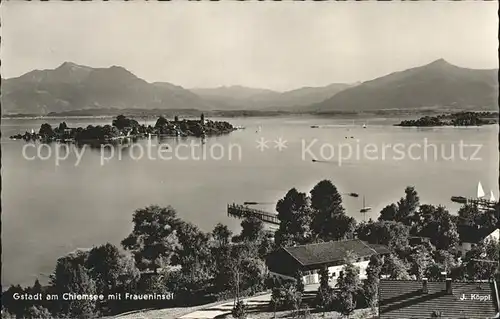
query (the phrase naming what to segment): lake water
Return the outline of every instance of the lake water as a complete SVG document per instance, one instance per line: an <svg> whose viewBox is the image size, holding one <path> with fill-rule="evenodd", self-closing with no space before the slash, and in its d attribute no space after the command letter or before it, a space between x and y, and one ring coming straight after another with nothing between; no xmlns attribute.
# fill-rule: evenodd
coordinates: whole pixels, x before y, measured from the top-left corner
<svg viewBox="0 0 500 319"><path fill-rule="evenodd" d="M366 217L376 218L381 208L401 198L407 185L415 185L423 203L442 204L455 213L458 207L449 201L452 195L474 196L480 180L487 194L492 190L498 199L498 126L475 128L455 128L449 127L425 129L394 127L395 119L370 119L362 129L363 120L320 119L308 117L275 118L243 118L225 119L233 124L247 127L224 136L207 138L204 144L191 151L186 145L201 140L176 138L144 140L138 142L146 152L149 144L167 143L172 151L171 159L160 159L156 147L150 147L152 156L139 157L139 147L116 150L112 159L101 163L102 156L111 157L110 150L86 149L76 167L77 155L71 154L57 165L53 156L46 160L36 158L29 160L23 156L24 141L11 141L7 137L33 128L37 130L44 121L56 126L61 119L38 120L2 119L2 286L13 283L32 284L37 277L44 283L53 269L57 258L77 248L84 248L109 242L117 244L130 233L133 210L152 204L173 205L180 217L209 232L217 222L225 223L237 232L240 221L227 217L226 204L234 202L254 201L271 203L259 207L272 212L276 203L292 186L307 193L319 180L329 179L344 193L355 192L365 196L366 205L374 208ZM361 221L364 217L359 212L363 200L345 196L344 203L348 213ZM112 119L66 119L70 127L111 123ZM460 141L464 144L483 145L476 155L474 146L465 147L460 155ZM262 137L269 147L260 151L256 141ZM452 147L455 151L454 160L446 159L440 154L434 158L434 150L449 158ZM30 159L36 154L35 145L25 150ZM280 138L285 141L281 152L274 141ZM51 145L51 151L55 152L57 145ZM42 149L41 155L47 155L47 149ZM318 161L313 163L310 156L315 156ZM310 125L326 125L318 129ZM353 154L347 158L349 148ZM339 151L343 158L339 163Z"/></svg>

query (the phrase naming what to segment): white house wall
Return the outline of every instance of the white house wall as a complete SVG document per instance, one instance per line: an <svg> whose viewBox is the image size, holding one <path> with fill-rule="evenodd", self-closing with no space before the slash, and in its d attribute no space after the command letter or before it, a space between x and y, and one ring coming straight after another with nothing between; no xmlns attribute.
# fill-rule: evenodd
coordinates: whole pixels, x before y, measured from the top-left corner
<svg viewBox="0 0 500 319"><path fill-rule="evenodd" d="M494 231L485 238L485 240L492 240L499 241L500 239L500 229L497 229Z"/></svg>
<svg viewBox="0 0 500 319"><path fill-rule="evenodd" d="M318 273L320 269L315 269L311 274L303 276L303 280L304 284L318 284L320 279ZM339 276L341 271L343 271L344 265L334 266L328 267L329 276L331 281L336 281ZM355 266L359 267L360 271L360 279L366 279L366 270L370 261L362 261L354 263Z"/></svg>

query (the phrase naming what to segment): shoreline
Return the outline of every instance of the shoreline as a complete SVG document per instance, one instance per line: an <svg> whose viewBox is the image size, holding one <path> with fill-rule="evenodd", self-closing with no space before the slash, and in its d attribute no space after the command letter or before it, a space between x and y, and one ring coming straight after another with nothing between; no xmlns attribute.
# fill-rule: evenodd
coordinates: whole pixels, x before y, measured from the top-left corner
<svg viewBox="0 0 500 319"><path fill-rule="evenodd" d="M438 110L434 109L390 109L380 110L358 111L301 112L287 111L277 111L255 110L248 111L242 110L209 110L207 111L197 110L133 110L129 109L117 110L108 110L100 115L94 110L82 110L43 114L2 114L1 119L50 119L89 118L93 119L98 118L104 119L113 118L121 114L131 118L149 119L161 116L170 117L177 115L187 118L197 118L202 114L216 118L242 118L265 117L313 117L328 118L332 117L343 118L373 118L386 117L391 118L417 116L436 116L444 114L456 114L465 112L478 113L489 113L493 115L500 113L496 110L454 110L442 109Z"/></svg>

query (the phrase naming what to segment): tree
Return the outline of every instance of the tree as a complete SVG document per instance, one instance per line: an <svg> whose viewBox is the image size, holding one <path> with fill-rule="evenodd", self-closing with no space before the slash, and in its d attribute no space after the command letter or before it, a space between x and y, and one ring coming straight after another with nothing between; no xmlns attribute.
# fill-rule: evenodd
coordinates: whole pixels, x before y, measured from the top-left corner
<svg viewBox="0 0 500 319"><path fill-rule="evenodd" d="M443 271L442 267L437 263L431 263L427 268L425 271L425 277L429 279L430 280L436 280L434 281L442 280L443 275L441 274Z"/></svg>
<svg viewBox="0 0 500 319"><path fill-rule="evenodd" d="M27 309L27 313L26 314L25 319L52 319L53 317L48 309L42 306L38 305L32 305L31 307Z"/></svg>
<svg viewBox="0 0 500 319"><path fill-rule="evenodd" d="M264 225L262 221L256 217L252 216L244 218L241 224L242 230L240 235L237 237L237 241L246 241L255 242L259 243L265 235L264 229Z"/></svg>
<svg viewBox="0 0 500 319"><path fill-rule="evenodd" d="M237 279L237 283L233 281L233 287L236 283L238 287L238 291L249 290L253 293L264 287L264 276L266 267L264 261L258 258L255 253L255 247L250 242L243 242L231 246L231 251L229 260L227 262L230 266L231 279Z"/></svg>
<svg viewBox="0 0 500 319"><path fill-rule="evenodd" d="M15 319L17 318L16 315L8 311L6 307L2 304L1 313L1 318L4 319ZM2 302L4 301L2 298Z"/></svg>
<svg viewBox="0 0 500 319"><path fill-rule="evenodd" d="M380 221L393 221L395 220L397 215L398 215L398 209L396 205L395 204L391 204L389 205L388 205L381 210L380 215L378 219Z"/></svg>
<svg viewBox="0 0 500 319"><path fill-rule="evenodd" d="M381 274L389 276L389 278L393 279L406 280L410 279L409 274L408 276L407 270L408 266L403 261L393 254L390 254L384 258L384 262L382 267Z"/></svg>
<svg viewBox="0 0 500 319"><path fill-rule="evenodd" d="M272 233L266 233L262 239L259 245L258 250L258 254L261 259L265 260L265 259L269 253L270 253L275 249L275 245Z"/></svg>
<svg viewBox="0 0 500 319"><path fill-rule="evenodd" d="M33 287L31 289L31 293L33 294L42 293L42 287L38 279L39 278L37 278L34 283Z"/></svg>
<svg viewBox="0 0 500 319"><path fill-rule="evenodd" d="M297 311L300 307L302 299L302 293L296 290L296 286L291 282L287 282L283 283L279 281L272 289L271 299L270 304L274 312L274 319L276 316L276 310L281 309L293 309Z"/></svg>
<svg viewBox="0 0 500 319"><path fill-rule="evenodd" d="M408 186L405 190L405 197L401 198L398 204L398 208L395 220L409 225L409 218L413 216L417 210L420 204L418 195L416 191L413 186Z"/></svg>
<svg viewBox="0 0 500 319"><path fill-rule="evenodd" d="M112 122L112 126L113 126L119 129L119 130L123 130L124 128L129 127L131 128L140 126L138 122L136 120L127 118L123 115L118 115Z"/></svg>
<svg viewBox="0 0 500 319"><path fill-rule="evenodd" d="M97 291L106 295L118 292L127 291L134 287L138 281L140 276L140 273L131 257L121 253L117 247L109 243L94 248L89 252L86 263L86 267L89 269L89 273L96 283Z"/></svg>
<svg viewBox="0 0 500 319"><path fill-rule="evenodd" d="M157 120L155 124L155 128L160 128L168 124L168 120L165 117L161 116L157 119Z"/></svg>
<svg viewBox="0 0 500 319"><path fill-rule="evenodd" d="M297 244L303 244L307 242L310 237L311 209L310 208L308 199L305 193L299 193L294 187L286 194L284 198L279 200L277 204L276 209L280 223L279 227L275 234L275 241L278 246L291 246Z"/></svg>
<svg viewBox="0 0 500 319"><path fill-rule="evenodd" d="M97 292L94 280L91 277L88 271L84 266L84 262L78 259L83 255L69 255L58 259L55 270L53 274L51 284L55 292L59 294L65 293L80 294L96 294ZM72 318L93 318L96 314L96 300L59 300L57 303L57 313L68 316Z"/></svg>
<svg viewBox="0 0 500 319"><path fill-rule="evenodd" d="M231 267L228 261L230 260L231 252L231 246L227 245L226 246L212 247L212 254L214 257L214 266L215 270L214 279L214 285L217 292L222 292L227 291L231 289L231 284L232 280L231 273Z"/></svg>
<svg viewBox="0 0 500 319"><path fill-rule="evenodd" d="M323 313L331 308L333 304L334 296L331 288L329 284L329 275L328 268L324 267L324 268L320 269L319 273L320 280L320 284L316 298L316 305Z"/></svg>
<svg viewBox="0 0 500 319"><path fill-rule="evenodd" d="M54 132L50 124L46 123L42 124L39 131L39 135L46 137L50 137L54 136Z"/></svg>
<svg viewBox="0 0 500 319"><path fill-rule="evenodd" d="M156 273L158 269L169 263L171 258L179 247L178 239L176 235L175 227L178 225L179 221L176 216L175 210L169 206L164 208L154 205L141 209L136 210L133 216L134 229L130 235L122 241L123 247L132 252L135 258L138 268L142 270L148 269L152 270Z"/></svg>
<svg viewBox="0 0 500 319"><path fill-rule="evenodd" d="M452 219L450 214L447 214L439 221L438 232L435 237L431 238L431 242L435 245L437 249L442 250L450 250L455 248L459 242L459 235L457 229L456 223L454 223Z"/></svg>
<svg viewBox="0 0 500 319"><path fill-rule="evenodd" d="M60 133L64 132L64 130L68 128L67 124L65 123L67 122L63 122L59 124L58 128L58 132Z"/></svg>
<svg viewBox="0 0 500 319"><path fill-rule="evenodd" d="M22 318L26 312L27 308L30 306L28 302L24 300L17 300L13 298L14 294L22 294L26 292L20 285L11 285L6 291L2 292L2 299L1 297L2 305L2 310L4 310L15 318Z"/></svg>
<svg viewBox="0 0 500 319"><path fill-rule="evenodd" d="M488 239L475 245L474 245L472 249L466 253L463 262L465 269L465 274L469 280L487 280L492 278L500 272L499 259L500 261L500 241L492 239Z"/></svg>
<svg viewBox="0 0 500 319"><path fill-rule="evenodd" d="M76 294L97 294L95 283L90 276L88 272L84 267L79 265L73 272L71 278L69 282L67 291ZM95 317L96 313L96 307L97 305L95 300L71 300L69 304L68 314L73 318L91 318Z"/></svg>
<svg viewBox="0 0 500 319"><path fill-rule="evenodd" d="M368 306L370 306L373 310L377 305L378 290L380 279L380 275L382 268L383 262L382 258L378 255L372 255L366 271L367 278L363 283L363 290L364 298Z"/></svg>
<svg viewBox="0 0 500 319"><path fill-rule="evenodd" d="M194 279L196 277L201 279L203 278L207 279L211 277L213 267L209 241L210 235L199 230L198 227L191 223L183 222L178 222L175 228L179 244L175 252L173 263L180 265L183 271Z"/></svg>
<svg viewBox="0 0 500 319"><path fill-rule="evenodd" d="M414 218L414 222L411 232L415 235L419 235L424 237L428 237L437 230L431 228L436 226L432 224L436 219L437 211L438 207L432 205L426 204L422 204L419 208ZM441 208L439 214L443 213Z"/></svg>
<svg viewBox="0 0 500 319"><path fill-rule="evenodd" d="M455 248L459 241L459 237L456 224L452 216L443 206L421 205L417 214L418 218L413 226L412 233L424 237L430 238L431 243L439 250L449 250Z"/></svg>
<svg viewBox="0 0 500 319"><path fill-rule="evenodd" d="M345 211L342 205L342 198L337 189L330 180L322 180L314 186L310 193L311 195L311 207L315 210L319 212L324 212L332 214L330 215L340 214L344 214Z"/></svg>
<svg viewBox="0 0 500 319"><path fill-rule="evenodd" d="M356 309L357 299L357 295L360 290L361 284L359 276L360 269L356 266L353 263L355 257L348 255L345 261L345 266L344 264L343 270L337 280L338 297L340 309L339 310L343 315L348 316Z"/></svg>
<svg viewBox="0 0 500 319"><path fill-rule="evenodd" d="M324 241L337 240L353 239L356 228L356 220L352 217L342 214L340 215L334 215L331 219L331 223L329 227L327 227L329 230L329 234L322 238Z"/></svg>
<svg viewBox="0 0 500 319"><path fill-rule="evenodd" d="M328 180L324 180L317 183L311 191L311 206L313 210L313 217L311 225L313 237L322 241L337 240L351 238L353 234L355 226L355 220L352 218L345 215L345 210L342 204L342 198L336 187Z"/></svg>
<svg viewBox="0 0 500 319"><path fill-rule="evenodd" d="M498 219L500 215L499 210L499 206L498 202L493 208L486 211L480 211L477 205L473 204L466 204L461 207L458 212L458 225L476 226L479 231L485 230L489 232L498 227Z"/></svg>
<svg viewBox="0 0 500 319"><path fill-rule="evenodd" d="M471 204L465 204L458 210L458 214L460 221L461 224L470 225L474 225L477 217L482 213L479 210L477 205Z"/></svg>
<svg viewBox="0 0 500 319"><path fill-rule="evenodd" d="M372 244L379 244L388 246L390 249L398 251L405 249L408 245L409 231L409 227L401 223L393 221L376 221L378 222L368 221L370 222L360 224L357 229L358 238Z"/></svg>
<svg viewBox="0 0 500 319"><path fill-rule="evenodd" d="M229 244L232 233L227 226L220 223L218 223L215 227L212 232L212 236L215 241L217 242L219 247L223 246L227 246Z"/></svg>
<svg viewBox="0 0 500 319"><path fill-rule="evenodd" d="M409 274L415 276L419 280L424 277L425 277L425 273L429 266L433 263L433 259L430 251L423 245L419 245L412 248L409 257Z"/></svg>
<svg viewBox="0 0 500 319"><path fill-rule="evenodd" d="M435 263L439 265L444 271L449 272L453 269L458 266L458 263L457 256L446 250L435 250L433 254L433 258Z"/></svg>
<svg viewBox="0 0 500 319"><path fill-rule="evenodd" d="M278 286L279 287L273 287L272 290L271 296L270 305L272 308L274 313L273 318L276 318L276 311L282 307L284 302L283 303L284 297L284 290L283 288Z"/></svg>
<svg viewBox="0 0 500 319"><path fill-rule="evenodd" d="M303 274L301 270L299 269L298 269L295 275L296 285L296 290L301 293L303 293L305 288L304 285L303 278Z"/></svg>
<svg viewBox="0 0 500 319"><path fill-rule="evenodd" d="M266 269L264 261L258 257L253 243L245 241L226 246L212 248L214 259L214 276L213 280L215 288L219 292L229 292L233 291L237 298L244 290L254 293L265 287L264 286Z"/></svg>

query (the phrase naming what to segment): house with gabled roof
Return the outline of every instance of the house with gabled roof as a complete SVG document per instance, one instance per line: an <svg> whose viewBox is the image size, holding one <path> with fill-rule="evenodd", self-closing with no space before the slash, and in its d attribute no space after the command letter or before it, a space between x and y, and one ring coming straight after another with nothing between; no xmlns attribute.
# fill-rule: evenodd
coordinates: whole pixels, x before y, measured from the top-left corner
<svg viewBox="0 0 500 319"><path fill-rule="evenodd" d="M444 281L429 281L425 278L421 280L397 280L381 279L379 285L379 319L418 319L422 318L473 319L500 318L499 311L499 304L498 285L495 281L485 282L455 282L448 278Z"/></svg>
<svg viewBox="0 0 500 319"><path fill-rule="evenodd" d="M459 248L463 254L472 249L472 245L489 240L493 240L498 241L500 236L500 229L496 228L487 229L476 226L466 225L460 225L456 228L459 234L460 244Z"/></svg>
<svg viewBox="0 0 500 319"><path fill-rule="evenodd" d="M376 255L385 255L390 253L389 249L383 245L374 245L358 239L353 240L335 241L324 242L290 247L283 247L272 253L267 258L266 263L271 275L288 278L293 278L298 270L302 271L304 284L314 284L319 283L319 272L324 266L328 268L330 280L336 280L339 276L344 266L346 259L350 253L357 258L354 264L360 268L360 279L366 278L366 270L371 256Z"/></svg>

